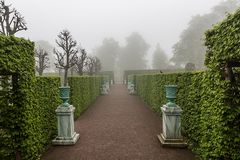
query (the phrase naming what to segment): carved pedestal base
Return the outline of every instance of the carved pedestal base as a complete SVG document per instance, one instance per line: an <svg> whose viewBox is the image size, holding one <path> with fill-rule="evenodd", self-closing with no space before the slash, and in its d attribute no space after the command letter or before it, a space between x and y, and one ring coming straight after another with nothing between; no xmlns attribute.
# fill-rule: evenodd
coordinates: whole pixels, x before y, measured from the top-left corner
<svg viewBox="0 0 240 160"><path fill-rule="evenodd" d="M183 148L187 146L186 142L184 142L183 138L181 135L181 123L180 118L182 110L179 106L173 107L168 107L167 105L163 105L165 106L161 107L162 112L163 126L163 133L162 133L159 135L158 136L159 141L161 142L162 146L172 147L176 147Z"/></svg>
<svg viewBox="0 0 240 160"><path fill-rule="evenodd" d="M71 105L67 107L59 106L56 110L58 125L58 136L51 142L55 145L72 145L76 143L79 138L79 134L74 131L74 112L75 108Z"/></svg>
<svg viewBox="0 0 240 160"><path fill-rule="evenodd" d="M159 134L161 135L157 135L158 138L160 142L163 147L168 147L181 148L185 148L187 147L187 143L182 139L167 139L162 135L164 134Z"/></svg>

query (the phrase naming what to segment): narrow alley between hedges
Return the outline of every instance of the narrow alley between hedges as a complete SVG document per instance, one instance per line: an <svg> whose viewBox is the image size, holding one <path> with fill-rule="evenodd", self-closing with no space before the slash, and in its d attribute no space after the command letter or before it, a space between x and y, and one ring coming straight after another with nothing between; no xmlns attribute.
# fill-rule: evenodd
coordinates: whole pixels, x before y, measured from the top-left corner
<svg viewBox="0 0 240 160"><path fill-rule="evenodd" d="M151 111L138 96L129 95L127 89L124 85L113 85L108 95L101 96L90 106L88 110L81 115L79 119L75 121L75 128L76 132L80 133L80 138L76 144L72 146L51 146L42 157L43 160L192 160L196 159L194 154L186 149L181 149L163 148L158 140L157 136L161 131L162 122L159 116Z"/></svg>

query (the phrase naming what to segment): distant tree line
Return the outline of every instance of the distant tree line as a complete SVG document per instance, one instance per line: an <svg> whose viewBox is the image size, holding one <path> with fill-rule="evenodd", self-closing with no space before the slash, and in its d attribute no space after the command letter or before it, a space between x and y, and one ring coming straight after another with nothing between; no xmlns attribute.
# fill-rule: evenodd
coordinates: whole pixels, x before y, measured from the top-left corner
<svg viewBox="0 0 240 160"><path fill-rule="evenodd" d="M219 22L225 17L228 12L231 12L235 10L239 7L239 0L226 0L228 1L223 1L219 4L214 7L210 13L202 15L197 15L193 17L192 18L189 23L187 28L183 31L180 37L180 39L173 47L173 57L169 60L174 63L176 67L183 67L187 64L190 63L195 64L196 69L203 69L204 67L204 62L205 58L206 48L204 45L204 33L209 29L215 24ZM188 65L187 69L190 66Z"/></svg>
<svg viewBox="0 0 240 160"><path fill-rule="evenodd" d="M220 21L225 17L227 13L236 10L239 6L239 0L229 0L221 2L213 8L211 12L207 14L194 16L189 23L187 28L183 31L178 42L172 46L173 56L169 60L166 54L158 43L153 53L152 62L152 69L172 69L185 68L187 71L197 69L204 69L204 61L205 57L206 49L204 45L204 32L208 30L214 24ZM126 45L120 46L118 42L112 38L107 38L103 40L102 45L97 48L95 54L101 59L103 71L116 69L125 70L132 70L147 69L147 62L145 58L148 53L150 46L143 38L140 34L135 32L126 38Z"/></svg>
<svg viewBox="0 0 240 160"><path fill-rule="evenodd" d="M35 53L36 61L36 70L40 76L45 70L53 68L51 65L55 56L56 60L55 66L59 71L63 70L69 74L78 74L80 75L87 74L91 75L96 74L101 70L107 71L118 70L122 71L127 70L137 70L150 68L147 63L146 56L148 53L150 46L139 33L135 32L126 37L126 43L124 46L120 46L118 41L117 41L112 38L105 38L100 46L96 48L96 49L92 56L88 55L85 49L77 46L77 42L73 40L72 36L68 30L64 30L60 32L56 41L57 46L56 48L52 47L45 47L45 45L36 45ZM214 7L210 13L202 15L197 15L192 18L187 27L182 33L178 42L172 46L173 55L169 60L166 54L159 44L157 44L152 57L152 69L164 69L185 68L186 70L203 69L206 49L204 45L204 32L216 23L223 19L227 12L233 12L239 5L239 0L226 0L228 1L223 1ZM23 16L14 8L11 8L11 5L7 5L4 0L0 0L0 34L8 36L12 36L16 33L23 30L28 30Z"/></svg>

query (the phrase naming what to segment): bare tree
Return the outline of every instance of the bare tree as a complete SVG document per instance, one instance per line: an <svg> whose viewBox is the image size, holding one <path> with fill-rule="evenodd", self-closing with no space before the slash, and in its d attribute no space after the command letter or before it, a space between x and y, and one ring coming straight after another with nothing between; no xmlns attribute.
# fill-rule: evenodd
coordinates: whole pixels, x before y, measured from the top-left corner
<svg viewBox="0 0 240 160"><path fill-rule="evenodd" d="M58 41L56 38L56 42L59 48L60 47L62 50L62 52L60 52L56 49L54 49L54 54L55 54L57 59L57 63L55 63L56 67L64 70L64 86L66 86L68 85L67 78L68 74L68 70L76 64L78 58L77 57L78 50L76 49L77 43L75 40L73 40L72 36L68 30L64 30L60 32L58 36Z"/></svg>
<svg viewBox="0 0 240 160"><path fill-rule="evenodd" d="M48 68L49 68L50 62L49 63L49 59L48 55L49 56L48 52L41 48L37 48L39 49L35 49L35 53L36 61L37 62L36 65L36 70L39 74L40 76L42 75L44 70Z"/></svg>
<svg viewBox="0 0 240 160"><path fill-rule="evenodd" d="M89 56L88 58L87 56L87 68L89 75L92 75L100 72L101 68L101 63L98 57L94 56L96 57Z"/></svg>
<svg viewBox="0 0 240 160"><path fill-rule="evenodd" d="M87 63L86 68L89 75L93 75L94 69L94 58L91 56L87 57L86 65Z"/></svg>
<svg viewBox="0 0 240 160"><path fill-rule="evenodd" d="M4 0L1 0L0 5L0 20L1 28L0 33L7 36L13 35L17 32L23 30L27 30L26 23L23 16L21 16L21 15L15 8L11 9L10 8L11 5L6 5Z"/></svg>
<svg viewBox="0 0 240 160"><path fill-rule="evenodd" d="M94 62L94 68L95 74L100 72L102 67L100 59L98 57L94 57L95 61Z"/></svg>
<svg viewBox="0 0 240 160"><path fill-rule="evenodd" d="M87 64L86 60L87 58L87 53L85 49L79 48L79 53L77 63L76 61L76 66L75 67L76 71L79 75L83 75L83 69Z"/></svg>

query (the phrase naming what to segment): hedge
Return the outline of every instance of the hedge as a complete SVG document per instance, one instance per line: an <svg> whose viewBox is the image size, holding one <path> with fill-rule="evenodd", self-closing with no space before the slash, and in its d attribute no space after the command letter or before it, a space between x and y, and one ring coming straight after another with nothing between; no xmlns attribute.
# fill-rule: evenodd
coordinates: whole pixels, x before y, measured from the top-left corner
<svg viewBox="0 0 240 160"><path fill-rule="evenodd" d="M238 154L240 146L240 127L239 97L240 97L239 93L240 87L238 78L238 85L233 84L229 81L225 81L221 80L221 74L210 70L205 72L189 73L161 74L153 75L137 75L136 78L137 93L153 110L161 114L161 106L166 103L165 92L164 85L173 84L179 85L178 86L177 98L176 103L183 109L182 122L183 135L187 137L190 148L198 154L203 159L240 159L240 155Z"/></svg>
<svg viewBox="0 0 240 160"><path fill-rule="evenodd" d="M34 111L33 116L35 116L34 121L35 126L36 124L36 129L33 135L34 137L28 139L32 142L32 138L35 139L36 141L34 147L38 146L38 148L34 148L38 151L38 156L42 152L48 147L51 142L51 141L57 134L57 120L55 110L58 105L62 103L61 102L59 95L60 78L58 77L37 77L36 83L35 86L35 98L38 102ZM28 157L28 159L31 159L31 154L27 153ZM26 142L26 147L33 147L28 145L30 144Z"/></svg>
<svg viewBox="0 0 240 160"><path fill-rule="evenodd" d="M0 159L14 159L16 151L22 152L22 154L30 153L35 147L33 143L37 140L33 138L32 142L30 141L26 141L32 134L33 129L28 128L34 128L32 113L36 104L34 96L35 70L34 49L34 45L32 42L19 38L12 37L0 36L0 74L5 79L1 81L2 92L6 92L5 97L3 93L0 99L0 138L1 142L0 149ZM27 145L30 147L26 147L26 142L30 144ZM36 154L36 152L32 152L31 154ZM12 84L10 83L12 80Z"/></svg>
<svg viewBox="0 0 240 160"><path fill-rule="evenodd" d="M100 76L106 77L106 80L109 81L110 86L112 81L113 85L115 83L114 78L114 72L112 71L102 71L97 74Z"/></svg>
<svg viewBox="0 0 240 160"><path fill-rule="evenodd" d="M191 83L191 79L192 73L173 73L171 74L164 74L144 75L136 75L136 87L137 93L152 109L152 110L161 114L161 109L160 107L164 104L166 104L165 90L164 85L175 84L179 85L178 86L178 96L176 100L176 103L182 107L186 106L187 100L186 102L187 95L188 97L188 92L185 92Z"/></svg>
<svg viewBox="0 0 240 160"><path fill-rule="evenodd" d="M100 90L102 79L102 77L98 76L97 77L87 76L84 76L80 77L69 77L68 80L70 87L70 104L71 104L76 108L75 111L75 119L79 117L82 112L87 109L87 108L100 94Z"/></svg>
<svg viewBox="0 0 240 160"><path fill-rule="evenodd" d="M40 159L41 153L45 150L57 133L57 124L55 110L61 103L59 96L60 77L35 77L35 70L34 47L33 42L24 39L11 36L8 37L0 35L0 144L0 159L9 160L16 159L16 154L20 155L22 160L35 160ZM70 78L71 86L71 101L77 110L76 117L93 101L94 101L100 92L101 77L78 77L74 78Z"/></svg>
<svg viewBox="0 0 240 160"><path fill-rule="evenodd" d="M194 151L203 159L236 160L240 160L239 148L240 150L240 84L240 49L239 45L240 39L240 8L234 14L230 14L227 18L206 32L206 37L205 44L207 47L205 63L208 68L206 72L192 73L160 74L161 75L146 75L136 76L137 93L156 111L160 113L160 107L167 102L165 102L165 96L164 85L169 84L178 84L178 93L177 104L183 108L182 123L184 135L187 137L190 147Z"/></svg>
<svg viewBox="0 0 240 160"><path fill-rule="evenodd" d="M215 69L219 69L228 62L231 61L240 61L240 49L239 45L240 35L240 8L233 14L229 14L227 18L206 32L205 44L207 48L206 55L205 63L208 68Z"/></svg>

